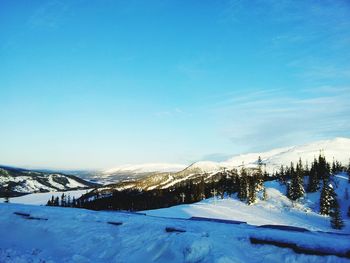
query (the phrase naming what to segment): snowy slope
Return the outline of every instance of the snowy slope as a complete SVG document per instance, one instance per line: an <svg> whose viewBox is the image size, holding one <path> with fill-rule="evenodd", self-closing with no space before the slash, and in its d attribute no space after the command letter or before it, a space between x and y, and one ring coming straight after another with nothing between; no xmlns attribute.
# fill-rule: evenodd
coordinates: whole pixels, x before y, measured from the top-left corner
<svg viewBox="0 0 350 263"><path fill-rule="evenodd" d="M63 193L67 196L69 196L72 198L78 198L89 191L93 190L91 189L85 189L83 190L66 191L62 192L58 191L54 192L38 193L34 193L21 196L17 197L10 198L9 201L11 203L20 204L41 205L46 205L48 200L53 196L56 197L60 197ZM0 203L4 202L5 200L4 198L0 198Z"/></svg>
<svg viewBox="0 0 350 263"><path fill-rule="evenodd" d="M0 196L4 196L8 194L11 196L17 196L30 193L64 191L90 188L96 186L96 184L86 181L78 177L70 175L58 173L51 172L47 172L35 171L18 168L0 166Z"/></svg>
<svg viewBox="0 0 350 263"><path fill-rule="evenodd" d="M0 237L0 262L7 263L37 262L64 263L86 263L125 262L132 263L165 262L170 263L186 262L191 263L200 262L204 263L275 262L349 262L346 258L334 256L321 256L301 254L296 254L293 250L269 245L255 245L250 242L250 237L259 238L271 238L286 242L293 242L305 247L344 255L350 244L350 240L347 236L322 233L300 232L288 232L280 230L258 228L247 225L237 225L176 219L162 218L115 212L99 212L80 209L6 204L0 204ZM179 229L186 231L181 233L164 231L168 227ZM29 221L28 216L21 216L13 213L28 213L33 219ZM122 223L121 225L109 224L108 222Z"/></svg>
<svg viewBox="0 0 350 263"><path fill-rule="evenodd" d="M330 162L334 159L341 162L345 165L348 164L350 156L350 139L344 138L336 138L332 140L325 140L299 146L293 146L284 148L274 149L267 152L246 154L235 156L223 162L202 161L193 163L185 169L177 172L163 172L141 173L133 173L127 174L126 172L104 175L108 183L113 184L108 187L103 189L107 192L116 189L122 189L134 187L139 189L150 190L160 188L167 188L183 181L197 179L204 176L208 180L217 173L227 169L240 168L243 163L245 167L252 168L257 166L257 162L259 155L266 166L266 170L270 173L279 170L281 165L290 165L290 161L296 163L301 158L304 163L307 162L311 164L315 157L319 157L320 151L325 155L326 159ZM122 169L113 171L122 171L125 167L125 171L130 170L137 171L137 166L130 167L126 166ZM147 169L139 167L140 171L147 171ZM149 171L154 169L155 166L151 165Z"/></svg>
<svg viewBox="0 0 350 263"><path fill-rule="evenodd" d="M106 170L92 173L85 176L87 179L103 184L121 183L127 181L132 181L144 179L146 177L154 174L165 173L175 173L182 170L186 168L186 165L179 164L165 163L147 163L145 164L133 164L123 165Z"/></svg>
<svg viewBox="0 0 350 263"><path fill-rule="evenodd" d="M220 171L224 168L230 169L239 167L243 164L247 167L255 167L259 156L261 157L264 164L266 164L266 168L269 173L279 169L281 165L290 165L290 161L296 163L301 158L305 162L311 163L314 159L318 157L321 150L328 161L337 160L341 162L345 165L349 164L350 152L350 138L336 138L331 140L324 140L303 145L275 149L265 152L244 154L233 157L223 162L198 162L191 165L188 169L192 169L195 167L206 172Z"/></svg>
<svg viewBox="0 0 350 263"><path fill-rule="evenodd" d="M199 217L203 217L243 221L253 225L264 225L268 224L277 225L285 225L305 228L316 231L320 230L325 231L334 231L330 226L330 222L329 217L319 215L319 204L320 192L316 193L308 194L301 203L292 203L286 196L286 191L285 186L281 186L277 181L265 182L268 198L266 201L258 200L258 202L250 206L243 202L239 201L236 197L231 198L217 199L211 198L198 203L190 204L186 204L162 209L143 211L149 215L168 217L189 218L194 216ZM343 199L346 187L350 192L350 185L348 182L348 178L343 175L338 175L336 178L337 183L334 187L339 199L342 210L342 215L345 222L345 227L342 232L350 233L350 220L346 214L350 204L350 200Z"/></svg>
<svg viewBox="0 0 350 263"><path fill-rule="evenodd" d="M124 165L110 169L107 170L103 172L106 175L108 175L116 173L142 173L163 172L176 172L186 168L186 166L181 164L158 163L157 163L145 163L147 164L129 165Z"/></svg>
<svg viewBox="0 0 350 263"><path fill-rule="evenodd" d="M186 169L187 172L201 173L205 173L209 172L218 171L222 170L225 166L224 163L220 163L211 161L200 161L192 164L188 167Z"/></svg>

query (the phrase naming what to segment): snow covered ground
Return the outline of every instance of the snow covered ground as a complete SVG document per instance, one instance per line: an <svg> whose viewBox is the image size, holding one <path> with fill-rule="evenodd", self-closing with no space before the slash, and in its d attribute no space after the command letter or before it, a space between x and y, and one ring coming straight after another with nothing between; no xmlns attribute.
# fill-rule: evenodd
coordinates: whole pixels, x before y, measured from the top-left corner
<svg viewBox="0 0 350 263"><path fill-rule="evenodd" d="M56 196L60 197L63 193L67 196L78 198L82 195L92 190L93 189L85 189L83 190L79 190L60 192L54 192L40 193L36 193L25 195L23 196L10 198L10 202L13 203L21 204L40 205L46 205L47 201L53 196L56 197ZM4 202L4 198L0 198L0 203Z"/></svg>
<svg viewBox="0 0 350 263"><path fill-rule="evenodd" d="M254 204L250 206L243 202L239 201L236 197L232 198L227 197L223 199L211 198L198 203L175 206L169 208L143 211L148 215L167 217L185 218L196 217L202 217L224 219L243 221L253 225L264 225L268 224L279 225L285 225L305 228L316 231L334 231L330 226L330 221L329 217L322 216L318 213L320 192L309 194L300 202L291 202L286 196L286 188L275 181L265 182L268 198L266 201L259 200ZM342 197L347 187L350 192L350 184L348 184L348 178L343 175L338 175L336 178L337 184L336 191L341 202L342 215L346 225L342 232L350 233L350 221L346 214L350 204L350 200L346 200Z"/></svg>
<svg viewBox="0 0 350 263"><path fill-rule="evenodd" d="M112 211L108 212L79 209L15 204L15 197L10 204L0 203L0 263L44 262L48 263L123 262L201 262L205 263L274 262L350 262L350 221L345 214L350 201L342 198L341 205L346 227L338 231L330 228L329 217L319 216L318 211L319 193L308 194L300 203L292 203L285 195L285 188L277 182L265 182L268 199L249 206L235 198L215 199L211 198L195 204L175 206L170 208L146 211L138 214ZM23 196L21 202L36 204L45 203L51 195L61 193L47 193ZM215 222L189 220L192 216L233 220L248 222L248 224L230 224ZM350 187L344 175L337 175L335 189L339 197ZM282 225L306 228L313 232L294 231L260 227L262 225ZM292 244L292 249L263 244L252 244L253 239L266 241ZM300 248L314 251L310 254L300 253ZM185 232L166 232L169 227ZM82 194L78 191L72 191L70 196ZM318 253L327 253L332 255L314 255Z"/></svg>
<svg viewBox="0 0 350 263"><path fill-rule="evenodd" d="M256 262L349 262L348 258L333 256L322 256L299 254L290 249L267 245L256 245L251 243L250 238L275 238L287 242L294 242L312 249L345 255L350 246L350 240L349 236L322 233L302 232L290 232L273 229L265 229L247 225L237 225L178 219L161 218L149 216L116 212L99 212L80 209L10 204L0 204L0 263L12 263L43 262L50 263L59 262L66 263L70 262L83 263L92 262L96 263L103 262L194 262L215 262L219 263ZM172 227L187 232L167 232L166 227ZM30 217L14 214L19 212L30 214Z"/></svg>

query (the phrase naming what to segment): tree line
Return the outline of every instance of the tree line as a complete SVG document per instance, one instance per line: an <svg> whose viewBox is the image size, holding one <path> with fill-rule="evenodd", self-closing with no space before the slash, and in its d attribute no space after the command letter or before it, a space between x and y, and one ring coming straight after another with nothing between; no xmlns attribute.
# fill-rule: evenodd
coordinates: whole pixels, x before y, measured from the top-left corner
<svg viewBox="0 0 350 263"><path fill-rule="evenodd" d="M338 185L338 183L334 175L341 173L347 173L348 177L348 181L350 184L350 162L347 168L334 159L332 163L327 162L325 157L320 153L319 157L314 159L310 167L307 162L304 166L300 158L296 166L292 163L288 167L281 166L280 170L273 175L283 184L287 186L287 195L292 201L296 201L304 197L305 193L313 193L319 191L321 188L319 214L331 217L331 226L336 229L341 229L344 225L342 218L338 196L333 187ZM344 194L344 198L348 201L349 197L347 187ZM350 207L348 207L348 215L350 218Z"/></svg>
<svg viewBox="0 0 350 263"><path fill-rule="evenodd" d="M343 172L347 172L350 176L350 163L347 168L339 162L334 160L329 164L321 153L310 165L308 163L304 164L300 158L295 166L292 162L289 166L283 166L276 172L268 174L260 157L257 159L257 168L246 168L243 164L240 169L224 170L213 175L205 174L197 178L183 181L165 189L155 189L146 191L139 189L127 189L104 194L97 189L88 193L77 199L62 195L61 199L52 197L46 205L55 206L85 208L95 210L116 210L137 211L164 208L176 205L194 203L210 197L219 198L230 197L236 193L238 199L250 205L255 203L258 199L265 200L268 198L263 182L276 179L287 187L287 197L294 202L302 200L306 193L312 193L321 190L320 201L320 214L331 217L331 224L333 228L341 229L344 225L341 215L338 198L334 188L337 183L333 175ZM350 198L347 190L344 198ZM350 206L348 214L350 217Z"/></svg>
<svg viewBox="0 0 350 263"><path fill-rule="evenodd" d="M96 190L86 194L76 201L74 207L79 207L96 210L121 210L136 211L163 208L181 204L188 204L200 201L209 197L220 198L229 197L237 193L240 200L245 202L249 205L255 203L258 197L258 193L261 192L261 199L267 198L267 194L263 185L263 181L275 179L267 174L263 169L263 164L260 157L258 163L258 168L245 168L244 166L238 171L237 169L227 170L226 169L213 175L205 174L197 178L183 181L165 189L156 189L145 191L138 189L127 189L119 191L114 191L110 194L105 195Z"/></svg>
<svg viewBox="0 0 350 263"><path fill-rule="evenodd" d="M60 196L61 197L57 196L55 197L54 195L48 200L46 205L48 206L52 206L69 207L75 207L79 204L80 200L75 198L74 195L71 199L71 196L69 194L67 195L64 193Z"/></svg>

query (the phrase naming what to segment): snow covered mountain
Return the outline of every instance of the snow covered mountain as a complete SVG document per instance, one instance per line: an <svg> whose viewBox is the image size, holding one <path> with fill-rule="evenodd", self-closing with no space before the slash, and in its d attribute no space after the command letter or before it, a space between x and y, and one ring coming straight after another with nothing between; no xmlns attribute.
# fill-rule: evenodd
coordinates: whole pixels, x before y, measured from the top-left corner
<svg viewBox="0 0 350 263"><path fill-rule="evenodd" d="M72 175L68 175L60 173L55 173L36 171L17 168L2 166L0 166L0 197L4 197L6 195L13 196L17 196L30 193L45 192L51 192L73 190L92 188L93 187L98 186L98 184L93 183L83 180L80 178Z"/></svg>
<svg viewBox="0 0 350 263"><path fill-rule="evenodd" d="M150 190L158 188L167 188L182 181L203 177L207 180L212 176L226 169L240 168L244 163L244 167L251 168L257 167L257 161L260 156L266 168L267 172L271 173L278 170L281 165L290 165L290 161L296 163L301 158L304 163L307 162L311 164L315 157L318 157L321 151L326 158L330 162L334 159L341 162L342 164L347 165L350 157L350 139L346 138L337 138L330 140L324 140L303 145L275 149L265 152L244 154L235 156L225 161L221 162L204 161L196 162L181 171L175 172L154 172L143 174L143 177L125 177L122 182L118 181L104 189L115 189L120 190L128 188L137 188L145 190ZM125 166L125 170L131 169ZM149 167L153 167L151 164ZM117 170L121 171L122 169Z"/></svg>
<svg viewBox="0 0 350 263"><path fill-rule="evenodd" d="M131 164L127 165L123 165L116 167L100 172L94 174L87 177L91 180L104 184L121 182L126 181L131 181L140 179L144 178L153 174L164 173L168 172L173 173L180 171L186 168L186 165L179 164L165 163L148 163L144 164L139 164L133 165Z"/></svg>
<svg viewBox="0 0 350 263"><path fill-rule="evenodd" d="M145 163L147 164L129 165L124 165L117 167L104 171L105 176L106 175L110 175L118 173L134 173L138 174L156 172L176 172L186 168L186 166L181 164L160 163Z"/></svg>
<svg viewBox="0 0 350 263"><path fill-rule="evenodd" d="M257 165L257 161L259 156L261 157L264 164L266 164L266 168L269 173L279 169L281 165L290 165L290 161L295 163L301 158L304 163L308 161L309 165L313 160L319 156L320 152L325 156L327 160L331 162L334 159L345 165L349 164L350 152L350 138L336 138L331 140L324 140L298 146L294 146L276 149L270 151L259 153L242 154L242 155L235 156L226 161L218 164L221 166L228 168L238 167L243 164L247 167L253 167Z"/></svg>
<svg viewBox="0 0 350 263"><path fill-rule="evenodd" d="M315 157L317 158L321 151L328 161L332 161L334 159L339 161L346 165L349 161L350 155L350 138L336 138L331 140L323 140L303 145L280 148L271 150L266 152L242 154L231 158L223 162L197 162L188 167L187 169L193 169L195 168L204 172L216 172L225 168L229 169L241 167L244 163L244 167L256 167L259 156L261 157L262 161L266 166L267 172L272 172L279 169L281 165L290 165L290 161L296 163L301 158L303 162L308 162L309 164L313 161Z"/></svg>
<svg viewBox="0 0 350 263"><path fill-rule="evenodd" d="M298 146L280 148L265 152L244 154L235 156L225 161L221 162L204 161L196 162L187 167L183 165L179 164L156 163L136 165L125 165L100 172L95 171L90 173L88 172L80 177L89 181L93 181L101 183L108 186L103 188L105 192L116 190L120 190L128 188L136 188L146 190L150 190L158 188L167 188L182 181L204 177L207 181L214 175L226 169L239 168L244 164L245 167L256 167L259 155L266 166L266 170L270 173L280 168L281 165L289 165L292 160L295 164L300 158L305 162L310 162L322 152L328 161L332 161L333 158L347 165L350 157L350 139L346 138L336 138L331 140L325 140ZM80 179L76 176L69 176L62 173L31 171L16 169L22 173L10 178L5 166L0 169L0 191L4 191L3 187L7 182L11 181L14 187L13 194L20 194L33 192L62 191L91 187L95 184Z"/></svg>

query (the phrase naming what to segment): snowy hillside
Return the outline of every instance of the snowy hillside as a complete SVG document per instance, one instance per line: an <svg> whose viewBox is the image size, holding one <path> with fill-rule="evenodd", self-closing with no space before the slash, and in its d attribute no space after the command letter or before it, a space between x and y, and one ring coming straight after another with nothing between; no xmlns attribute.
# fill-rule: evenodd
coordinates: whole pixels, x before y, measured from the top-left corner
<svg viewBox="0 0 350 263"><path fill-rule="evenodd" d="M336 138L332 140L325 140L299 146L294 146L276 149L267 152L244 154L233 157L223 162L202 161L193 163L185 169L177 172L155 172L148 174L140 174L135 173L125 176L125 173L107 174L108 182L113 184L103 190L106 191L112 191L115 189L120 190L130 188L136 188L146 190L150 190L159 188L164 189L183 181L196 179L204 176L208 180L216 174L226 169L240 168L243 163L245 167L250 168L256 167L259 156L262 158L262 162L266 165L267 172L271 173L278 170L281 165L290 165L290 161L296 163L301 158L303 162L311 164L315 157L319 156L321 150L327 161L332 162L333 158L338 161L342 162L344 165L348 165L350 156L350 139L344 138ZM151 165L149 170L153 170L155 166ZM129 166L124 166L125 170L130 169ZM146 171L146 167L139 170Z"/></svg>
<svg viewBox="0 0 350 263"><path fill-rule="evenodd" d="M96 171L92 173L86 173L83 177L87 179L101 184L109 184L122 182L127 181L133 181L142 179L146 177L154 174L165 173L175 173L182 170L186 168L186 165L179 164L163 163L148 163L144 164L128 165L123 165L102 171Z"/></svg>
<svg viewBox="0 0 350 263"><path fill-rule="evenodd" d="M186 172L204 173L209 172L219 171L223 169L224 169L225 166L221 163L210 161L200 161L192 164L186 168Z"/></svg>
<svg viewBox="0 0 350 263"><path fill-rule="evenodd" d="M65 263L72 262L82 263L89 262L99 263L106 262L157 262L161 263L176 262L230 263L237 262L350 262L350 221L346 214L350 202L349 198L344 197L346 189L350 189L347 175L343 173L332 177L331 182L339 198L342 216L346 225L342 230L331 229L329 216L319 216L319 207L320 191L306 195L302 200L293 203L286 196L285 186L276 181L264 182L268 198L264 201L260 195L257 202L250 205L238 200L235 194L223 199L211 198L198 203L175 206L168 208L132 213L112 211L90 211L82 209L24 205L0 203L0 235L5 238L0 238L0 263L37 262ZM11 199L10 202L20 199L39 204L39 193Z"/></svg>
<svg viewBox="0 0 350 263"><path fill-rule="evenodd" d="M260 228L244 224L231 224L203 221L163 218L117 212L98 212L79 209L6 204L0 204L0 212L1 216L0 225L0 262L8 263L35 262L66 263L85 263L126 262L130 263L147 262L171 263L186 262L191 263L200 262L205 263L262 262L348 262L350 241L349 236L326 233L284 230L269 228ZM290 244L291 248L282 248L275 245L261 244L257 245L256 242L270 242L275 240L282 244Z"/></svg>
<svg viewBox="0 0 350 263"><path fill-rule="evenodd" d="M281 165L290 165L290 161L296 163L300 158L305 162L311 163L320 153L320 150L329 162L334 159L339 161L346 165L349 163L350 153L350 139L346 138L336 138L331 140L325 140L303 145L275 149L265 152L244 154L232 157L226 161L217 163L211 162L209 166L207 162L199 162L191 165L200 168L204 171L209 172L217 171L224 168L235 168L239 167L243 164L247 167L255 167L259 156L261 157L264 164L266 164L266 168L268 172L272 172L278 170Z"/></svg>
<svg viewBox="0 0 350 263"><path fill-rule="evenodd" d="M276 181L265 182L268 199L266 201L258 200L254 205L249 205L237 199L235 194L233 198L225 197L224 199L216 198L207 199L197 203L180 205L162 209L143 211L148 215L167 217L187 218L194 217L202 217L243 221L253 225L264 225L268 224L277 225L284 225L300 227L315 231L335 231L331 228L329 217L319 215L319 207L320 191L315 193L308 193L302 201L293 203L286 195L285 185L281 185ZM350 187L347 176L343 175L338 175L335 179L337 183L334 187L341 202L340 205L342 209L342 216L345 221L345 228L341 231L350 233L350 220L347 214L347 210L350 205L350 201L343 198L347 187L350 192Z"/></svg>
<svg viewBox="0 0 350 263"><path fill-rule="evenodd" d="M3 197L7 195L12 196L17 196L30 193L45 192L51 192L73 190L90 188L98 185L84 180L80 178L75 176L58 173L51 173L28 170L24 169L0 166L0 197Z"/></svg>
<svg viewBox="0 0 350 263"><path fill-rule="evenodd" d="M48 201L52 196L60 198L62 194L66 194L64 195L69 196L72 198L78 198L92 189L85 189L83 190L77 190L60 192L60 191L51 192L39 193L34 193L21 196L15 197L10 198L8 202L18 204L41 205L46 205ZM6 198L0 198L0 203L4 202Z"/></svg>
<svg viewBox="0 0 350 263"><path fill-rule="evenodd" d="M223 162L203 161L196 162L187 167L184 172L191 173L211 173L221 171L224 169L240 168L243 163L245 167L256 167L259 156L262 158L262 162L266 165L266 170L271 173L279 169L281 165L290 165L290 161L296 163L300 158L305 162L311 163L320 153L321 151L328 161L337 160L345 164L349 164L350 152L350 139L346 138L337 138L330 140L323 140L303 145L280 148L275 149L265 152L243 154L235 156Z"/></svg>
<svg viewBox="0 0 350 263"><path fill-rule="evenodd" d="M106 176L107 175L118 173L135 173L135 174L139 173L170 172L177 172L187 167L184 165L179 164L159 163L145 163L147 164L129 165L124 165L107 170L103 172Z"/></svg>
<svg viewBox="0 0 350 263"><path fill-rule="evenodd" d="M286 197L286 187L275 181L264 182L268 197L266 201L258 200L254 205L249 205L237 199L236 194L232 197L218 198L210 198L197 203L180 205L161 209L144 211L147 215L174 218L182 218L201 217L242 221L246 222L252 225L264 225L268 224L275 225L284 225L300 227L315 231L336 231L330 227L329 217L319 215L319 207L320 191L313 193L309 193L299 202L294 203ZM343 198L347 188L350 192L350 186L346 174L340 174L335 177L335 182L334 187L339 199L342 210L342 216L345 222L345 227L342 231L350 234L350 220L347 214L347 209L350 205L350 201ZM16 197L10 199L10 203L40 205L45 205L52 195L59 197L63 192L53 192L51 193L39 193ZM79 190L75 191L69 191L64 193L73 197L77 198L89 190ZM0 203L5 200L0 198Z"/></svg>

